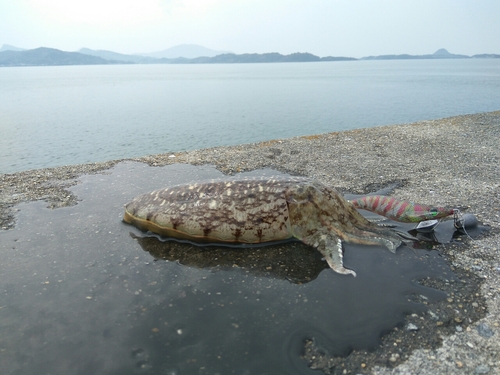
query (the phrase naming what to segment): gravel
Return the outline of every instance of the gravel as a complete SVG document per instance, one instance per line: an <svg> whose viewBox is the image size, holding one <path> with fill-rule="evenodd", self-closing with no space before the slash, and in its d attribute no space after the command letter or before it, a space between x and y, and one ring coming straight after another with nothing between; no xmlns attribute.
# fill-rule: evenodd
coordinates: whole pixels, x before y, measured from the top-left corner
<svg viewBox="0 0 500 375"><path fill-rule="evenodd" d="M436 345L415 347L408 355L388 354L386 364L376 360L363 362L358 371L344 373L375 374L496 374L500 373L500 226L500 111L420 122L276 140L253 144L205 149L173 154L154 155L133 159L154 166L178 163L187 163L196 165L211 164L228 174L268 167L292 174L313 177L344 192L363 194L396 183L395 197L416 202L455 206L475 215L479 221L491 227L489 234L473 241L467 239L459 246L443 247L442 251L453 268L479 282L470 309L482 309L478 319L465 326L459 320L444 331L442 322L428 318L440 336ZM77 177L85 174L104 173L120 160L105 162L36 170L0 175L0 228L7 230L15 226L16 205L22 202L44 200L53 208L77 204L79 200L67 188L78 183ZM422 321L413 323L410 316L406 328L400 330L403 345L405 336L421 332ZM326 373L340 373L339 368L318 365Z"/></svg>

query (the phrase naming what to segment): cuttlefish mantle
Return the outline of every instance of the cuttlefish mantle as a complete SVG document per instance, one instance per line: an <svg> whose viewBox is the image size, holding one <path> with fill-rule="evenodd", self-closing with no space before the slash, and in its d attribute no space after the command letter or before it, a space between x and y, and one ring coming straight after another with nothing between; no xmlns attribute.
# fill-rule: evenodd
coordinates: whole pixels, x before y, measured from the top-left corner
<svg viewBox="0 0 500 375"><path fill-rule="evenodd" d="M342 242L372 245L383 245L393 252L402 244L401 236L388 228L381 227L367 220L347 201L334 189L312 179L300 177L267 177L235 179L215 180L207 182L174 186L138 196L126 205L123 221L133 225L144 231L150 231L162 236L199 242L232 243L249 243L256 244L295 238L317 249L323 256L333 270L338 273L356 275L354 271L343 267Z"/></svg>

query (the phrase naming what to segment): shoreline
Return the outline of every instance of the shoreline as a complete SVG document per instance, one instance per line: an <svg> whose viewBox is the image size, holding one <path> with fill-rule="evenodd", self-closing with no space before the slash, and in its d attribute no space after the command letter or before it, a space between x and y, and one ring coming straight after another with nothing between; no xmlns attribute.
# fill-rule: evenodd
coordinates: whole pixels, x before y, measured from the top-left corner
<svg viewBox="0 0 500 375"><path fill-rule="evenodd" d="M500 215L500 151L498 145L500 138L500 111L496 111L399 125L393 125L276 140L244 145L219 147L172 154L163 154L97 163L43 169L0 175L0 228L7 230L15 226L16 204L37 200L45 200L52 209L77 204L79 199L66 189L78 183L78 177L85 174L102 173L120 162L127 161L141 162L153 166L181 163L197 165L211 164L227 175L262 168L272 168L286 173L313 177L344 192L360 194L371 192L395 182L399 184L393 195L401 199L423 203L466 208L465 211L475 214L479 221L491 227L490 233L474 241L466 240L462 246L442 249L450 264L482 280L480 295L486 302L484 317L460 332L443 336L441 347L434 349L424 348L415 350L405 362L397 362L395 367L370 366L361 373L384 374L420 374L493 373L500 372L500 286L500 255L499 251ZM477 327L484 323L493 333L492 337L483 336Z"/></svg>

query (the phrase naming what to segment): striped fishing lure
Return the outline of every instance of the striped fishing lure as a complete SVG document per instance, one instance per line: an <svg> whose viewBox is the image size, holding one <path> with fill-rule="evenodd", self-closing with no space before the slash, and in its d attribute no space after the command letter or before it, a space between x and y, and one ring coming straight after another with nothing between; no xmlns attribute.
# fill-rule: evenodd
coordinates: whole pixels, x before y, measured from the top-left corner
<svg viewBox="0 0 500 375"><path fill-rule="evenodd" d="M426 220L436 219L446 217L454 214L454 209L447 207L436 207L417 204L406 201L401 201L391 197L376 195L362 197L351 201L350 201L356 208L371 211L378 214L399 222L418 222Z"/></svg>

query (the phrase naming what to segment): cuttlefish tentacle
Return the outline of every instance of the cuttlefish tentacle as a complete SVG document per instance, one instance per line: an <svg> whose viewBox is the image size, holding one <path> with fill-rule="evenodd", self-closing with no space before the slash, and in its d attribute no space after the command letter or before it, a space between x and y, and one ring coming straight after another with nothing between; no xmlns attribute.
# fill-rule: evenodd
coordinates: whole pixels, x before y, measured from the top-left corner
<svg viewBox="0 0 500 375"><path fill-rule="evenodd" d="M174 186L138 196L125 206L124 222L135 225L141 230L154 232L163 236L185 239L198 242L261 243L291 238L295 238L317 249L323 256L333 270L341 274L355 275L354 271L343 268L342 241L372 245L384 245L393 253L401 243L401 238L391 229L380 227L366 219L334 189L308 178L292 177L252 178L217 180L203 183Z"/></svg>

